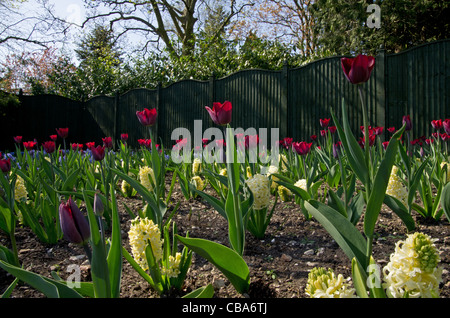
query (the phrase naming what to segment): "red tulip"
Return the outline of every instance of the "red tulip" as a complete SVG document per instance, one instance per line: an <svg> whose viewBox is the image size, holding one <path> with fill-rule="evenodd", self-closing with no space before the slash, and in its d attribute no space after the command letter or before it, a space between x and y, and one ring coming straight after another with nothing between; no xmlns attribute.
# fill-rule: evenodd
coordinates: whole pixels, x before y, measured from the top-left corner
<svg viewBox="0 0 450 318"><path fill-rule="evenodd" d="M445 119L443 122L443 127L446 133L449 134L450 134L450 119Z"/></svg>
<svg viewBox="0 0 450 318"><path fill-rule="evenodd" d="M49 154L53 153L55 150L55 142L53 141L47 141L42 144L42 145L46 153L47 152Z"/></svg>
<svg viewBox="0 0 450 318"><path fill-rule="evenodd" d="M138 141L139 145L144 146L149 149L151 148L151 139L138 139Z"/></svg>
<svg viewBox="0 0 450 318"><path fill-rule="evenodd" d="M121 140L122 142L126 142L128 139L128 134L126 133L122 133L121 136Z"/></svg>
<svg viewBox="0 0 450 318"><path fill-rule="evenodd" d="M56 141L57 139L57 135L50 135L50 139L53 141Z"/></svg>
<svg viewBox="0 0 450 318"><path fill-rule="evenodd" d="M280 140L279 144L282 146L287 150L291 149L292 147L293 138L287 137L283 138L285 139Z"/></svg>
<svg viewBox="0 0 450 318"><path fill-rule="evenodd" d="M22 136L16 136L14 137L13 137L15 142L17 143L21 143L22 141Z"/></svg>
<svg viewBox="0 0 450 318"><path fill-rule="evenodd" d="M381 135L383 133L384 127L375 127L374 130L374 134L377 135Z"/></svg>
<svg viewBox="0 0 450 318"><path fill-rule="evenodd" d="M95 161L102 161L105 156L105 147L103 146L98 145L97 147L92 146L90 149L92 153L93 157Z"/></svg>
<svg viewBox="0 0 450 318"><path fill-rule="evenodd" d="M437 120L433 120L431 121L431 125L432 125L434 129L439 130L442 128L443 124L441 119Z"/></svg>
<svg viewBox="0 0 450 318"><path fill-rule="evenodd" d="M348 80L353 84L357 84L364 83L368 81L371 75L371 73L375 64L375 57L369 56L359 54L359 55L354 58L341 58L341 65L345 75Z"/></svg>
<svg viewBox="0 0 450 318"><path fill-rule="evenodd" d="M327 129L333 134L336 132L337 128L336 126L331 126Z"/></svg>
<svg viewBox="0 0 450 318"><path fill-rule="evenodd" d="M80 150L80 152L83 148L83 144L81 144L73 143L72 145L71 143L72 150L75 151Z"/></svg>
<svg viewBox="0 0 450 318"><path fill-rule="evenodd" d="M324 128L328 127L330 120L330 118L326 119L321 119L319 120L320 122L321 127Z"/></svg>
<svg viewBox="0 0 450 318"><path fill-rule="evenodd" d="M308 143L303 141L301 142L294 142L292 145L292 146L297 153L303 156L303 155L307 155L310 151L312 144L313 143Z"/></svg>
<svg viewBox="0 0 450 318"><path fill-rule="evenodd" d="M29 151L33 149L35 147L37 143L34 141L30 141L26 142L23 142L24 147Z"/></svg>
<svg viewBox="0 0 450 318"><path fill-rule="evenodd" d="M223 104L216 102L213 103L213 109L209 108L211 107L205 106L205 107L214 123L218 125L226 125L230 123L232 118L232 106L231 102L227 101L226 100Z"/></svg>
<svg viewBox="0 0 450 318"><path fill-rule="evenodd" d="M150 110L146 108L142 111L137 111L136 114L140 122L143 126L152 126L155 124L157 116L157 112L156 108L154 108Z"/></svg>
<svg viewBox="0 0 450 318"><path fill-rule="evenodd" d="M369 135L369 146L373 146L375 142L376 139L376 135L372 134L373 135ZM365 146L365 137L360 137L360 139L359 143L362 148L366 147Z"/></svg>
<svg viewBox="0 0 450 318"><path fill-rule="evenodd" d="M87 149L92 149L90 148L95 147L95 142L87 142L86 145Z"/></svg>
<svg viewBox="0 0 450 318"><path fill-rule="evenodd" d="M66 128L59 128L55 130L57 131L57 133L60 137L64 139L68 137L68 130L70 129Z"/></svg>
<svg viewBox="0 0 450 318"><path fill-rule="evenodd" d="M110 137L104 137L106 138L102 138L103 143L104 147L108 148L112 148L113 147L112 138Z"/></svg>
<svg viewBox="0 0 450 318"><path fill-rule="evenodd" d="M69 198L68 202L64 204L63 202L60 204L59 211L60 220L62 232L67 240L75 244L83 244L89 239L90 235L90 227L88 222L73 200Z"/></svg>
<svg viewBox="0 0 450 318"><path fill-rule="evenodd" d="M390 127L386 129L391 133L394 133L396 129L394 128L396 127Z"/></svg>
<svg viewBox="0 0 450 318"><path fill-rule="evenodd" d="M4 173L8 173L11 169L11 162L10 158L6 159L0 159L0 170Z"/></svg>
<svg viewBox="0 0 450 318"><path fill-rule="evenodd" d="M316 141L317 139L317 135L311 135L310 138L311 140Z"/></svg>

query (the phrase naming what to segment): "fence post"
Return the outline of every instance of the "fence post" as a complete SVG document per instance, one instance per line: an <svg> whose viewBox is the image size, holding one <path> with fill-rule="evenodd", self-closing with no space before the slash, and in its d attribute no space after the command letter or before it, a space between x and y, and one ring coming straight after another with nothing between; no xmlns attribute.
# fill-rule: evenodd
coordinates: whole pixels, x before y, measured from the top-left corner
<svg viewBox="0 0 450 318"><path fill-rule="evenodd" d="M281 76L281 98L280 121L280 137L283 138L291 136L291 127L288 114L289 105L288 103L288 99L289 75L288 77L289 70L289 66L287 61L285 61L282 69Z"/></svg>
<svg viewBox="0 0 450 318"><path fill-rule="evenodd" d="M112 138L113 140L113 144L115 147L117 140L118 133L117 135L118 127L118 116L119 98L119 93L118 90L115 94L114 105L114 119L113 134Z"/></svg>
<svg viewBox="0 0 450 318"><path fill-rule="evenodd" d="M383 47L378 50L377 54L375 66L376 70L375 72L376 76L375 80L376 90L375 103L376 101L375 110L376 114L377 126L385 127L386 123L386 53ZM386 137L386 128L385 128L383 136Z"/></svg>
<svg viewBox="0 0 450 318"><path fill-rule="evenodd" d="M212 109L212 106L215 101L215 75L214 73L210 76L209 81L209 105Z"/></svg>
<svg viewBox="0 0 450 318"><path fill-rule="evenodd" d="M156 90L156 108L158 116L156 121L155 123L154 132L153 130L154 135L153 138L155 138L155 144L157 144L159 143L158 139L159 133L158 135L159 127L159 123L161 119L160 107L161 105L161 93L162 83L160 82L159 81ZM166 120L165 116L162 116L162 120ZM166 128L165 123L163 123L163 128Z"/></svg>

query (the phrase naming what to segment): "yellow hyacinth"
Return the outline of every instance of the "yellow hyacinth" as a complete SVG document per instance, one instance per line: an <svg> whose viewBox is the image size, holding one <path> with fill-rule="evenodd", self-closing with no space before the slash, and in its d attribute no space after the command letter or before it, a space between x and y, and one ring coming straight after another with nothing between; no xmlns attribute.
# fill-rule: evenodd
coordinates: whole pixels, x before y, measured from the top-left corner
<svg viewBox="0 0 450 318"><path fill-rule="evenodd" d="M292 196L292 192L289 189L284 186L280 185L279 187L278 185L278 193L280 198L283 202L287 202L291 200Z"/></svg>
<svg viewBox="0 0 450 318"><path fill-rule="evenodd" d="M197 175L200 174L201 170L201 160L199 158L195 158L192 165L192 173L193 175Z"/></svg>
<svg viewBox="0 0 450 318"><path fill-rule="evenodd" d="M14 192L15 200L20 202L21 201L27 201L28 197L28 193L26 188L25 185L23 178L18 175L17 176L16 182L15 184L15 188Z"/></svg>
<svg viewBox="0 0 450 318"><path fill-rule="evenodd" d="M357 298L354 287L352 289L349 282L350 278L346 279L340 274L336 276L332 269L325 270L327 269L320 267L314 267L308 275L307 285L305 289L305 293L312 298Z"/></svg>
<svg viewBox="0 0 450 318"><path fill-rule="evenodd" d="M279 161L281 161L281 171L285 173L286 172L289 170L287 168L288 162L286 155L282 154L279 154Z"/></svg>
<svg viewBox="0 0 450 318"><path fill-rule="evenodd" d="M168 267L164 267L161 269L161 273L166 276L170 278L174 278L178 276L180 273L180 269L179 271L181 259L181 253L177 252L175 256L175 257L171 255L169 257Z"/></svg>
<svg viewBox="0 0 450 318"><path fill-rule="evenodd" d="M270 198L270 180L265 176L260 174L256 174L256 175L246 181L246 183L251 191L254 197L253 210L260 210L265 208L269 206Z"/></svg>
<svg viewBox="0 0 450 318"><path fill-rule="evenodd" d="M206 186L205 183L200 176L194 176L193 178L192 176L191 182L196 188L197 190L202 191L205 187Z"/></svg>
<svg viewBox="0 0 450 318"><path fill-rule="evenodd" d="M294 184L295 186L304 190L307 191L307 183L306 179L301 179L299 180Z"/></svg>
<svg viewBox="0 0 450 318"><path fill-rule="evenodd" d="M443 169L446 167L447 171L445 183L450 182L450 164L447 162L442 162L440 166L442 170Z"/></svg>
<svg viewBox="0 0 450 318"><path fill-rule="evenodd" d="M278 185L276 182L276 181L280 180L276 177L272 175L275 174L277 174L279 171L278 167L273 165L272 165L268 167L267 174L266 173L267 177L268 177L272 176L272 180L271 187L272 189L276 189Z"/></svg>
<svg viewBox="0 0 450 318"><path fill-rule="evenodd" d="M139 179L142 185L150 191L154 190L153 189L153 187L152 183L153 182L154 185L156 182L154 174L153 169L147 166L143 166L145 167L141 167L139 171ZM149 178L150 175L152 179L152 182L150 181L150 176Z"/></svg>
<svg viewBox="0 0 450 318"><path fill-rule="evenodd" d="M152 249L156 262L162 259L163 252L162 248L163 242L160 231L157 225L147 218L142 218L138 217L133 220L128 233L129 237L129 241L133 257L143 270L148 270L149 269L145 254L145 250L148 245L151 244Z"/></svg>
<svg viewBox="0 0 450 318"><path fill-rule="evenodd" d="M248 166L247 165L246 172L247 178L251 178L252 176L251 168Z"/></svg>
<svg viewBox="0 0 450 318"><path fill-rule="evenodd" d="M384 280L383 286L386 290L387 297L396 298L402 298L406 296L410 298L426 298L439 297L439 285L442 281L442 268L438 267L440 260L439 254L434 243L437 240L431 239L428 235L418 232L407 236L406 240L401 240L396 243L395 251L390 257L390 262L383 268Z"/></svg>
<svg viewBox="0 0 450 318"><path fill-rule="evenodd" d="M397 166L393 166L391 172L390 177L387 188L386 193L387 194L397 199L402 202L405 206L407 206L407 202L408 194L407 188L402 183L400 178L397 174L398 170Z"/></svg>

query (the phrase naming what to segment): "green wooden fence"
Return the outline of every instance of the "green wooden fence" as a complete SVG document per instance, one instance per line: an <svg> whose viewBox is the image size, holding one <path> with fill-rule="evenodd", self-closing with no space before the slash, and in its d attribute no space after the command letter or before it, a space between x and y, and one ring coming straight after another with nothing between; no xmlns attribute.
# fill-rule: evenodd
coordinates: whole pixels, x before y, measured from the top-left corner
<svg viewBox="0 0 450 318"><path fill-rule="evenodd" d="M119 140L121 133L128 133L130 145L136 146L138 138L149 138L148 130L140 126L135 114L137 110L156 107L158 111L158 120L155 131L166 147L175 144L170 135L175 128L183 127L193 131L194 120L202 120L203 130L214 125L204 107L211 106L213 102L231 101L233 105L232 126L244 128L279 128L280 138L291 137L298 141L308 140L312 134L320 135L319 118L329 118L332 110L340 117L342 99L347 104L350 122L354 131L358 133L363 120L357 88L347 81L342 71L339 56L318 60L298 68L290 68L287 64L280 72L256 69L240 71L220 79L212 77L208 81L184 80L163 88L147 89L134 89L120 95L95 97L84 103L52 95L32 96L21 96L21 106L17 109L8 110L7 115L2 118L0 128L1 140L0 149L11 147L13 135L23 135L25 139L47 140L57 127L70 127L69 143L94 141L100 143L102 137L109 136ZM409 114L413 122L413 137L428 136L432 133L431 120L450 118L450 39L418 46L397 54L387 54L381 49L376 57L376 63L371 78L364 86L364 98L369 111L369 118L372 126L400 127L403 115Z"/></svg>

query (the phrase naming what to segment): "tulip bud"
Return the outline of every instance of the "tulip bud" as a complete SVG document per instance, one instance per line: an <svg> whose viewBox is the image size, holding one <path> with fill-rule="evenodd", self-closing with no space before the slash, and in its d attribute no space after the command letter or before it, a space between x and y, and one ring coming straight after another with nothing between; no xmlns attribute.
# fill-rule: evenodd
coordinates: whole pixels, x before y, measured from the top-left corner
<svg viewBox="0 0 450 318"><path fill-rule="evenodd" d="M104 207L102 202L98 194L95 194L94 199L94 207L93 205L94 213L98 216L102 216L104 212Z"/></svg>
<svg viewBox="0 0 450 318"><path fill-rule="evenodd" d="M230 123L232 118L232 106L231 102L227 101L226 100L223 104L218 102L214 102L213 104L213 108L212 109L206 105L205 108L208 112L213 122L218 125L226 125Z"/></svg>
<svg viewBox="0 0 450 318"><path fill-rule="evenodd" d="M7 173L11 170L11 162L10 158L6 159L0 159L0 170L4 173L6 174Z"/></svg>
<svg viewBox="0 0 450 318"><path fill-rule="evenodd" d="M345 75L348 80L353 84L359 84L364 83L368 81L370 77L375 64L375 58L371 56L368 56L360 54L354 58L341 58L341 65Z"/></svg>
<svg viewBox="0 0 450 318"><path fill-rule="evenodd" d="M84 245L90 237L90 227L88 222L73 200L70 197L67 203L61 203L59 209L60 222L62 231L66 239L72 243L77 244Z"/></svg>
<svg viewBox="0 0 450 318"><path fill-rule="evenodd" d="M443 127L446 133L450 135L450 119L445 119L443 122Z"/></svg>
<svg viewBox="0 0 450 318"><path fill-rule="evenodd" d="M95 161L102 161L105 156L105 147L103 146L98 145L97 147L92 146L90 149L92 153L92 155Z"/></svg>
<svg viewBox="0 0 450 318"><path fill-rule="evenodd" d="M68 137L68 134L69 128L57 128L56 130L58 135L62 138L64 139Z"/></svg>
<svg viewBox="0 0 450 318"><path fill-rule="evenodd" d="M402 123L404 126L406 123L405 131L410 131L412 129L412 125L410 117L410 115L405 115L407 116L403 116Z"/></svg>
<svg viewBox="0 0 450 318"><path fill-rule="evenodd" d="M142 111L136 111L136 116L137 116L140 123L144 126L153 126L156 122L157 115L157 111L156 108L154 108L150 110L146 108Z"/></svg>

